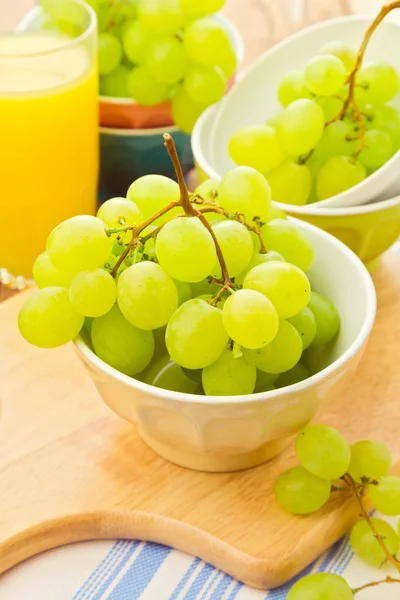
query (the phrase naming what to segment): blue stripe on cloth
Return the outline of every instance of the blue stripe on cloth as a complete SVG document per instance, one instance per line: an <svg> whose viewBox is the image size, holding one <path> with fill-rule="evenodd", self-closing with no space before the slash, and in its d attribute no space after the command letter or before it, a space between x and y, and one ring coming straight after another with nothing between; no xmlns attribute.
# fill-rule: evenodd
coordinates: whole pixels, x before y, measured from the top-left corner
<svg viewBox="0 0 400 600"><path fill-rule="evenodd" d="M107 575L114 567L115 564L127 548L127 544L125 540L118 540L112 547L95 570L84 583L74 596L72 600L82 600L87 599L90 594L94 591Z"/></svg>
<svg viewBox="0 0 400 600"><path fill-rule="evenodd" d="M177 600L178 597L180 593L186 584L189 580L199 563L201 562L199 558L195 558L183 577L171 595L169 599L170 600Z"/></svg>
<svg viewBox="0 0 400 600"><path fill-rule="evenodd" d="M239 582L238 582L235 587L230 594L227 600L235 600L240 591L243 587L243 584Z"/></svg>
<svg viewBox="0 0 400 600"><path fill-rule="evenodd" d="M222 597L223 599L224 594L228 588L232 583L233 579L228 575L224 574L223 578L221 580L218 584L211 596L209 600L221 600Z"/></svg>
<svg viewBox="0 0 400 600"><path fill-rule="evenodd" d="M209 563L205 563L200 571L197 575L190 587L185 594L184 600L195 600L198 598L198 594L202 591L203 587L210 577L215 570Z"/></svg>
<svg viewBox="0 0 400 600"><path fill-rule="evenodd" d="M116 564L114 569L109 573L109 575L102 583L94 592L88 600L100 600L100 599L110 586L111 584L116 578L139 546L140 542L136 541L132 542L126 540L126 547L127 549L121 560Z"/></svg>
<svg viewBox="0 0 400 600"><path fill-rule="evenodd" d="M173 549L162 545L147 543L135 559L121 579L108 597L108 600L137 600L154 577L162 564Z"/></svg>

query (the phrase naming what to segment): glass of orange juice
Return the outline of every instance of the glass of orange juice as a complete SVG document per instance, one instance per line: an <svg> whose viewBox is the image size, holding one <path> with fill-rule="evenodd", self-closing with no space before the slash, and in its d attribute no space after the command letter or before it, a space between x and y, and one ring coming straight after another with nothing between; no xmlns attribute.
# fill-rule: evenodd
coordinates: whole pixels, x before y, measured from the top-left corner
<svg viewBox="0 0 400 600"><path fill-rule="evenodd" d="M48 234L59 222L76 214L95 214L98 167L98 82L96 66L97 23L94 11L81 0L58 0L51 5L59 8L55 11L46 12L45 5L33 8L15 32L0 34L0 267L17 276L31 277L34 260L44 250Z"/></svg>

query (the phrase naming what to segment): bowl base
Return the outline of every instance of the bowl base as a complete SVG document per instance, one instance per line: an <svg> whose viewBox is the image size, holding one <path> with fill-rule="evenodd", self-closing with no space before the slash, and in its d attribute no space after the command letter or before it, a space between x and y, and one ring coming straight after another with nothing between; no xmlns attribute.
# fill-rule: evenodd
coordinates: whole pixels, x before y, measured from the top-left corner
<svg viewBox="0 0 400 600"><path fill-rule="evenodd" d="M138 427L138 432L143 440L154 452L170 462L182 467L197 471L208 472L232 472L244 470L258 466L270 460L276 456L281 452L289 445L293 438L292 436L269 441L255 450L248 452L233 454L221 453L214 451L208 453L200 452L183 451L177 447L167 443L162 443L147 435L142 429Z"/></svg>

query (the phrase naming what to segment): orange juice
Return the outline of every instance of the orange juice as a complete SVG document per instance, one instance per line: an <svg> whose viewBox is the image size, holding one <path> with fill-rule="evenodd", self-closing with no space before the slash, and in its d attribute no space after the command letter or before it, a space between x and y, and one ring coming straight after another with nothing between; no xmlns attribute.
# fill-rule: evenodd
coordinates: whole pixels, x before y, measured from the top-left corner
<svg viewBox="0 0 400 600"><path fill-rule="evenodd" d="M76 214L93 214L95 210L98 167L98 151L97 74L94 60L87 48L62 33L33 31L0 36L0 265L15 275L21 274L30 278L34 260L45 248L46 239L51 230L61 221Z"/></svg>

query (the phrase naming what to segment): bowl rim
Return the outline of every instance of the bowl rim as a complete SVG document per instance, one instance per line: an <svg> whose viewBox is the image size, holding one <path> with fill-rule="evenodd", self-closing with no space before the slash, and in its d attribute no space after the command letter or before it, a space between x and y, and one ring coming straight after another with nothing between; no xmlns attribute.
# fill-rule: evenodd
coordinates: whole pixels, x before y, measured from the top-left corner
<svg viewBox="0 0 400 600"><path fill-rule="evenodd" d="M332 26L350 22L359 23L370 24L374 17L367 14L355 14L338 17L313 24L294 33L280 41L267 50L243 73L230 93L234 94L236 89L248 75L257 69L267 57L271 57L283 48L288 46L292 43L307 37L308 34L320 30L328 29ZM367 176L364 180L347 190L329 198L318 201L315 205L320 207L320 210L326 209L335 208L334 202L341 203L356 190L362 194L363 190L367 188L368 184L375 182L379 178L384 178L387 170L391 168L395 163L400 163L400 150L397 150L389 160L372 174ZM387 19L381 24L387 27L395 27L400 35L400 23ZM337 206L337 208L352 208L363 204L353 204L349 206ZM303 214L309 214L306 207L311 205L304 205L305 210ZM214 138L215 128L213 128L213 136ZM217 173L213 167L213 173ZM284 203L280 203L280 208Z"/></svg>
<svg viewBox="0 0 400 600"><path fill-rule="evenodd" d="M243 38L239 30L231 20L221 13L217 12L213 16L224 25L228 32L235 49L237 60L237 71L243 61L245 54L245 46ZM140 106L133 99L100 95L98 95L99 101L103 104L113 104L132 107L133 106Z"/></svg>
<svg viewBox="0 0 400 600"><path fill-rule="evenodd" d="M323 239L329 244L335 246L337 250L346 256L348 261L352 263L359 273L366 298L366 312L365 319L356 338L347 350L332 363L317 373L303 381L283 388L265 392L234 396L202 396L161 389L128 376L120 372L103 361L91 350L80 335L75 338L74 343L78 351L86 360L99 370L105 373L113 379L117 379L121 383L146 394L150 394L164 400L186 403L208 405L214 405L262 403L267 400L285 397L294 393L300 393L317 385L339 372L350 359L362 350L368 339L375 321L377 301L375 287L370 275L361 260L346 246L332 235L309 223L290 218L296 224L307 231L312 231Z"/></svg>

